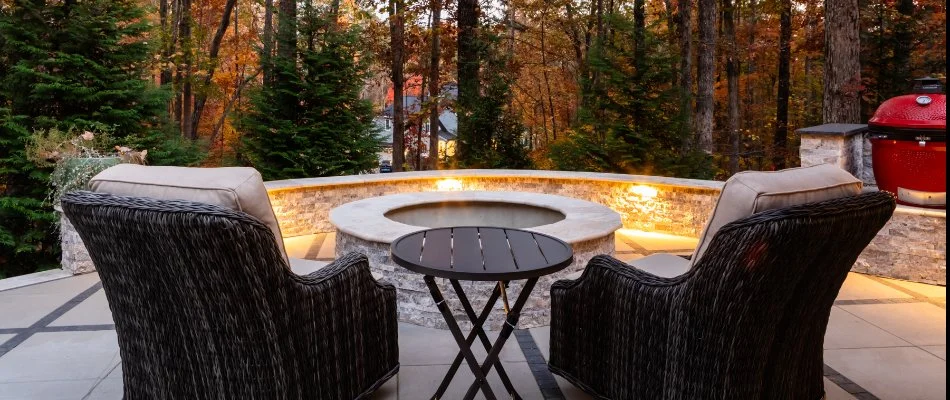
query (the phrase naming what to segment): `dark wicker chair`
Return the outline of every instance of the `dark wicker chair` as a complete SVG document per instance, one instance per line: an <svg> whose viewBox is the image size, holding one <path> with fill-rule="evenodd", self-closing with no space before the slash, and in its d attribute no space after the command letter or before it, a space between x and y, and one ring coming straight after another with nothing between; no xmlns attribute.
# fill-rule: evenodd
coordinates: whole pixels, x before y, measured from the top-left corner
<svg viewBox="0 0 950 400"><path fill-rule="evenodd" d="M594 257L578 280L555 282L550 291L553 305L549 369L597 398L666 400L683 399L798 399L817 400L823 396L823 339L833 302L855 259L891 216L896 204L891 194L878 192L763 212L726 225L715 235L708 250L691 270L677 277L663 278L638 270L608 256Z"/></svg>
<svg viewBox="0 0 950 400"><path fill-rule="evenodd" d="M83 240L100 275L115 324L121 356L125 399L364 399L399 370L395 287L378 283L372 278L366 257L354 252L311 274L302 277L291 272L277 246L272 232L264 224L244 213L202 203L119 196L88 192L72 192L62 198L62 207Z"/></svg>

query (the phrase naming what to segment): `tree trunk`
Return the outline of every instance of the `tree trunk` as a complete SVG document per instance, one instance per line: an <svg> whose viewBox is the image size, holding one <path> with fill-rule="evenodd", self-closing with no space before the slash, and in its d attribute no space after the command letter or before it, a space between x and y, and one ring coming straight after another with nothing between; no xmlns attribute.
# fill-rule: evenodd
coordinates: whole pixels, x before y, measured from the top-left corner
<svg viewBox="0 0 950 400"><path fill-rule="evenodd" d="M539 106L541 110L541 119L542 131L544 142L544 147L547 147L549 137L547 123L547 108L544 103L545 93L541 86L540 81L537 81L538 91L539 96L535 106L536 110Z"/></svg>
<svg viewBox="0 0 950 400"><path fill-rule="evenodd" d="M640 75L639 67L642 66L642 57L644 49L643 43L645 35L645 31L646 27L645 22L645 0L634 0L633 14L634 18L634 40L632 52L635 65L638 66L637 75Z"/></svg>
<svg viewBox="0 0 950 400"><path fill-rule="evenodd" d="M894 68L892 75L891 90L887 97L891 97L902 93L906 93L911 77L910 59L911 55L912 43L914 35L913 28L915 6L913 0L899 0L897 6L898 15L898 20L894 28L893 64Z"/></svg>
<svg viewBox="0 0 950 400"><path fill-rule="evenodd" d="M728 137L730 145L729 170L730 176L738 172L739 164L740 141L739 114L739 101L738 97L739 85L739 64L735 33L735 14L732 0L723 0L723 16L724 42L726 53L727 103L727 123Z"/></svg>
<svg viewBox="0 0 950 400"><path fill-rule="evenodd" d="M757 104L755 94L754 85L749 81L756 71L755 55L750 53L746 62L746 74L747 78L746 93L743 99L745 105L744 109L747 114L743 121L753 121L754 117L752 105ZM758 20L757 7L757 0L750 0L749 5L749 17L748 28L749 34L748 39L748 43L752 44L756 43L757 24Z"/></svg>
<svg viewBox="0 0 950 400"><path fill-rule="evenodd" d="M696 136L698 147L707 154L712 154L714 149L712 134L713 130L714 95L715 77L717 32L718 0L699 0L699 40L697 64Z"/></svg>
<svg viewBox="0 0 950 400"><path fill-rule="evenodd" d="M480 65L477 41L478 13L478 0L459 0L457 8L457 19L458 31L457 35L458 93L458 104L460 111L458 115L459 131L465 133L465 137L460 137L458 144L458 154L461 161L471 160L481 151L477 150L488 145L487 138L482 138L480 134L471 130L470 114L475 106L475 102L479 95L479 69Z"/></svg>
<svg viewBox="0 0 950 400"><path fill-rule="evenodd" d="M339 20L340 0L331 0L330 5L330 12L331 20L334 24L331 24L331 28L335 28Z"/></svg>
<svg viewBox="0 0 950 400"><path fill-rule="evenodd" d="M263 71L259 68L255 73L241 80L236 87L234 92L227 103L223 107L222 112L218 120L215 124L209 139L209 143L214 143L220 135L229 110L233 107L233 105L239 101L244 87L260 74Z"/></svg>
<svg viewBox="0 0 950 400"><path fill-rule="evenodd" d="M187 138L193 140L197 138L191 134L193 134L191 115L192 107L192 56L193 50L191 45L193 41L191 37L191 0L182 0L181 8L180 33L179 39L181 43L180 49L183 54L181 66L183 70L181 80L182 89L181 94L180 125L181 133Z"/></svg>
<svg viewBox="0 0 950 400"><path fill-rule="evenodd" d="M263 82L266 87L272 84L273 68L271 61L273 54L274 45L273 24L273 18L274 0L264 0L264 6L265 10L262 37L262 52L260 61L263 77Z"/></svg>
<svg viewBox="0 0 950 400"><path fill-rule="evenodd" d="M572 0L569 0L565 2L565 10L568 28L567 33L571 41L574 54L575 62L578 67L578 80L580 83L577 88L577 95L582 107L586 105L586 99L585 90L589 81L589 74L586 59L587 49L581 40L577 27L577 22L575 19L575 13L572 4Z"/></svg>
<svg viewBox="0 0 950 400"><path fill-rule="evenodd" d="M404 62L403 56L404 48L404 39L403 0L390 0L390 22L392 63L391 68L394 97L393 102L393 122L392 133L393 159L392 163L393 171L398 172L402 171L405 160L404 131L405 126L403 106L404 100L403 90L404 86L404 76L403 72Z"/></svg>
<svg viewBox="0 0 950 400"><path fill-rule="evenodd" d="M592 4L594 4L595 8L596 34L595 45L594 47L597 53L603 54L603 46L605 42L605 28L603 12L603 0L592 0ZM600 81L601 74L598 69L594 69L592 72L591 84L594 91L598 91L601 90ZM594 110L595 114L601 114L596 110Z"/></svg>
<svg viewBox="0 0 950 400"><path fill-rule="evenodd" d="M212 40L209 51L209 66L202 84L202 89L196 97L194 109L192 116L192 131L190 136L197 139L200 120L207 100L208 89L211 85L213 76L218 63L218 55L223 38L226 33L231 20L231 14L236 4L237 0L226 0L225 7L219 25Z"/></svg>
<svg viewBox="0 0 950 400"><path fill-rule="evenodd" d="M860 123L860 93L861 89L860 52L858 0L825 0L825 44L824 53L825 57L823 103L823 123Z"/></svg>
<svg viewBox="0 0 950 400"><path fill-rule="evenodd" d="M787 155L786 147L788 131L788 110L790 90L790 63L791 19L791 0L782 0L781 7L779 49L778 84L776 103L776 122L773 143L773 164L776 169L784 169Z"/></svg>
<svg viewBox="0 0 950 400"><path fill-rule="evenodd" d="M430 107L429 111L430 117L429 159L428 166L430 170L438 170L439 155L438 151L440 126L439 117L440 83L440 58L441 50L440 35L442 0L431 0L432 16L431 37L430 68L429 87Z"/></svg>
<svg viewBox="0 0 950 400"><path fill-rule="evenodd" d="M414 159L411 164L413 166L413 170L418 171L423 170L422 154L423 138L423 130L425 123L425 110L424 108L427 100L426 93L428 74L422 74L421 84L419 87L419 96L417 101L419 102L419 108L418 112L415 116L415 120L410 122L416 126L416 135L414 139L414 146L415 150Z"/></svg>
<svg viewBox="0 0 950 400"><path fill-rule="evenodd" d="M806 92L805 97L805 116L803 120L803 126L810 126L820 124L818 117L821 113L820 94L815 88L814 81L819 78L814 70L815 66L816 58L807 52L804 61L804 68L803 72L805 77ZM817 39L814 34L818 31L819 17L816 11L817 3L815 0L807 1L805 12L806 17L805 32L805 39L807 43L814 43Z"/></svg>
<svg viewBox="0 0 950 400"><path fill-rule="evenodd" d="M641 87L642 83L642 79L643 73L646 68L644 60L647 49L644 44L646 29L645 0L634 0L633 9L633 18L634 22L633 31L633 41L631 54L632 54L634 70L631 79L631 86ZM634 102L632 105L632 116L635 124L641 124L644 118L643 111L642 102Z"/></svg>
<svg viewBox="0 0 950 400"><path fill-rule="evenodd" d="M169 42L171 35L171 30L169 26L169 0L160 0L159 9L160 28L162 33L162 48L161 69L159 81L160 85L165 85L172 82L171 59L172 49L174 46L174 42Z"/></svg>
<svg viewBox="0 0 950 400"><path fill-rule="evenodd" d="M680 51L680 64L679 83L681 91L680 110L685 126L691 127L692 116L692 41L691 0L678 0L678 15L677 19L678 27ZM691 135L685 135L684 140L684 148L688 149L692 147L692 139Z"/></svg>
<svg viewBox="0 0 950 400"><path fill-rule="evenodd" d="M672 49L676 47L678 36L676 31L677 17L672 0L663 0L667 31L668 44L670 49ZM672 84L675 86L678 82L678 75L674 75Z"/></svg>
<svg viewBox="0 0 950 400"><path fill-rule="evenodd" d="M279 4L278 15L277 41L276 45L277 56L285 62L296 63L297 41L297 4L295 0L281 0Z"/></svg>
<svg viewBox="0 0 950 400"><path fill-rule="evenodd" d="M540 29L540 49L542 65L541 64L543 80L545 84L547 101L550 112L552 140L557 141L557 132L556 113L554 108L551 90L547 59L546 34L546 28L545 30L547 15L547 3L543 2L543 7L541 12Z"/></svg>

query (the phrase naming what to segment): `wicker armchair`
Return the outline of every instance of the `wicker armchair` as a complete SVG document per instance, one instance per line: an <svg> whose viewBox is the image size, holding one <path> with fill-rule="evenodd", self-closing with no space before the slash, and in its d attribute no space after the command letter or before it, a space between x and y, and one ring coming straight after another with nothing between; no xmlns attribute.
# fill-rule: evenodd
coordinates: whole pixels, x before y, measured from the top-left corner
<svg viewBox="0 0 950 400"><path fill-rule="evenodd" d="M621 399L820 399L823 395L823 339L833 302L854 261L891 215L896 205L891 194L876 192L762 212L728 224L715 234L707 251L687 273L671 278L659 277L637 269L606 255L594 258L578 280L555 282L551 289L552 307L550 370L598 398Z"/></svg>
<svg viewBox="0 0 950 400"><path fill-rule="evenodd" d="M100 275L116 327L121 354L125 399L364 399L399 370L395 287L378 284L371 276L366 257L354 252L307 276L293 275L277 246L274 235L263 223L243 213L203 203L117 196L88 192L71 192L62 198L63 209L83 240Z"/></svg>

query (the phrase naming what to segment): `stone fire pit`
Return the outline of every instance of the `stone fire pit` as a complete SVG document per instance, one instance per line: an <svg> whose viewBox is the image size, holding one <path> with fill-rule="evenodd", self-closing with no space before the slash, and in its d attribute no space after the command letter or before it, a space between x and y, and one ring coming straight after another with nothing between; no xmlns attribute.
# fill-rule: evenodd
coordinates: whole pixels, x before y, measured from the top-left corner
<svg viewBox="0 0 950 400"><path fill-rule="evenodd" d="M423 326L445 328L445 323L430 296L421 276L396 265L390 258L390 243L397 238L422 229L452 226L492 226L524 229L554 236L570 244L575 252L574 263L558 273L540 278L522 313L519 327L532 327L548 325L550 320L550 287L553 282L582 269L594 255L614 253L614 232L622 226L620 215L606 206L587 201L547 194L499 191L463 191L406 193L369 198L344 204L331 210L329 220L336 228L336 257L355 250L369 256L371 268L397 287L399 320ZM481 308L494 286L492 282L461 282L477 310ZM464 322L464 311L447 280L437 279L454 313ZM500 329L504 313L498 310L489 318L488 327ZM509 293L519 293L521 282L512 282ZM495 307L501 311L501 303Z"/></svg>

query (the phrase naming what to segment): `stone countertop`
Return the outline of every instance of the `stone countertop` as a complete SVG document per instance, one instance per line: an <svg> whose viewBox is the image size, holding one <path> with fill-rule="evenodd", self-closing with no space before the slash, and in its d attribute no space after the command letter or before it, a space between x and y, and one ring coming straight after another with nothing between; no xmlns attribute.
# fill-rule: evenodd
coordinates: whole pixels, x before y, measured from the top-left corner
<svg viewBox="0 0 950 400"><path fill-rule="evenodd" d="M390 243L398 237L427 228L400 223L385 217L386 213L394 209L434 202L471 201L512 203L540 207L555 210L565 215L564 219L555 223L524 229L553 236L572 244L606 236L622 227L621 217L618 213L605 206L592 202L559 196L535 193L500 191L463 191L459 192L429 192L407 193L369 198L348 203L330 210L329 220L338 230L361 239L381 243Z"/></svg>
<svg viewBox="0 0 950 400"><path fill-rule="evenodd" d="M331 177L294 179L264 182L268 191L292 190L311 187L373 183L381 183L410 180L429 180L451 178L525 178L571 180L591 180L596 181L681 187L705 190L720 190L725 182L715 181L654 176L583 172L539 170L504 170L482 169L465 169L459 170L418 171L408 172L354 175Z"/></svg>
<svg viewBox="0 0 950 400"><path fill-rule="evenodd" d="M797 133L802 134L837 136L845 137L866 132L868 128L867 124L830 123L817 126L803 128L796 130Z"/></svg>
<svg viewBox="0 0 950 400"><path fill-rule="evenodd" d="M895 212L896 213L923 216L928 217L932 217L946 219L947 213L945 209L932 209L928 208L916 207L904 205L897 205Z"/></svg>

